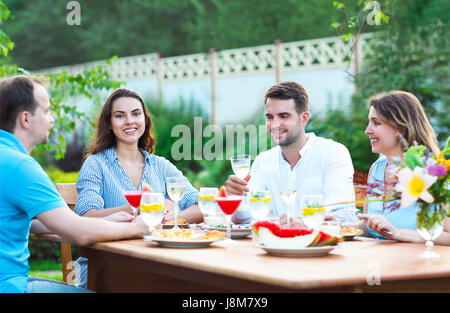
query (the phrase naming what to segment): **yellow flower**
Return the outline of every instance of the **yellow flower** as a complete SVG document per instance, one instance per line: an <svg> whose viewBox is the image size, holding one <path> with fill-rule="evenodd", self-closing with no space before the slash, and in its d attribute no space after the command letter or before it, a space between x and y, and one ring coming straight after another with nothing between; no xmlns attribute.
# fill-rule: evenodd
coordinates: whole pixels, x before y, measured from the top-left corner
<svg viewBox="0 0 450 313"><path fill-rule="evenodd" d="M434 197L426 190L437 180L437 177L425 173L423 168L419 167L415 167L415 168L412 172L410 168L406 167L399 172L398 176L399 182L396 187L398 191L402 192L401 201L401 206L406 207L416 202L419 198L426 202L431 203L434 201Z"/></svg>
<svg viewBox="0 0 450 313"><path fill-rule="evenodd" d="M439 154L438 158L437 159L437 164L444 165L446 166L447 171L450 171L450 158L449 160L445 160L444 153L442 150Z"/></svg>

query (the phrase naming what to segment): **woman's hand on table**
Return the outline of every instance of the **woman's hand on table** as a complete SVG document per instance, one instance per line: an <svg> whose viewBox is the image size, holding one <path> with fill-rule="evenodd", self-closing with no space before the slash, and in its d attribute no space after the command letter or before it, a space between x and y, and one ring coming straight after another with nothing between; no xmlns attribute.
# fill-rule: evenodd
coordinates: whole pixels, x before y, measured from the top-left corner
<svg viewBox="0 0 450 313"><path fill-rule="evenodd" d="M366 222L367 226L381 235L389 239L393 240L397 240L398 235L399 235L398 231L387 219L387 218L381 215L371 214L361 214L357 216L359 218Z"/></svg>

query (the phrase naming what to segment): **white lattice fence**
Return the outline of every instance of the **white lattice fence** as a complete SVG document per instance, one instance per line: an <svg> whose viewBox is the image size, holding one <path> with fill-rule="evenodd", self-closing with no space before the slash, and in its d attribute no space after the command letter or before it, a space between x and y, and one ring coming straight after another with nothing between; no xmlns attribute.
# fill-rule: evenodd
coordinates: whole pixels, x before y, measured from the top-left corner
<svg viewBox="0 0 450 313"><path fill-rule="evenodd" d="M208 58L208 54L195 54L191 55L163 58L161 60L161 65L162 79L166 81L179 80L185 80L202 79L207 78L210 72L210 67Z"/></svg>
<svg viewBox="0 0 450 313"><path fill-rule="evenodd" d="M255 47L220 51L216 55L216 72L220 78L220 76L224 76L241 75L245 74L249 75L273 72L275 65L275 45L266 45Z"/></svg>
<svg viewBox="0 0 450 313"><path fill-rule="evenodd" d="M157 75L157 64L159 56L158 53L153 53L149 54L146 54L134 56L118 58L117 62L113 62L111 73L111 77L116 80L126 81L136 79L144 79L149 77L153 77Z"/></svg>
<svg viewBox="0 0 450 313"><path fill-rule="evenodd" d="M362 35L350 59L351 44L343 42L340 37L333 37L285 43L276 42L272 45L267 45L236 49L225 50L217 52L212 50L208 53L203 53L171 57L161 58L158 53L153 53L119 58L110 65L103 61L92 62L70 66L60 67L38 71L40 74L66 71L71 74L77 74L96 66L101 65L108 69L112 79L123 81L130 81L140 79L157 79L159 97L162 97L162 93L164 82L176 81L207 80L211 81L211 120L214 124L216 117L216 80L225 77L265 74L273 74L278 82L282 79L282 72L299 71L313 69L340 68L347 68L352 67L355 72L359 70L364 54L368 53L367 44L371 37L370 35Z"/></svg>
<svg viewBox="0 0 450 313"><path fill-rule="evenodd" d="M204 53L163 58L159 58L158 53L153 53L119 58L110 69L112 79L123 80L143 79L158 77L158 68L160 72L159 79L163 81L207 79L211 72L211 58L215 58L215 69L216 77L221 77L239 75L248 75L272 73L278 68L283 71L303 70L315 68L321 68L344 67L348 66L348 53L351 45L343 43L339 37L331 37L297 42L282 43L278 46L274 45L268 45L228 50L212 53ZM105 61L96 61L77 65L60 67L38 71L38 73L56 73L65 70L71 73L76 74L98 65L109 66ZM365 50L360 47L365 45L370 36L362 35L358 49L360 59ZM280 51L280 65L276 64L276 48Z"/></svg>

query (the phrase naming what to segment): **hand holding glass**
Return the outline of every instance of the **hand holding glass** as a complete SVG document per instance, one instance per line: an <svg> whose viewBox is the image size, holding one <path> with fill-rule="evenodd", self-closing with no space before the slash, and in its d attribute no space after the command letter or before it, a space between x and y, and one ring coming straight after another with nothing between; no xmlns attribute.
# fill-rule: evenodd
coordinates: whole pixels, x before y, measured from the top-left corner
<svg viewBox="0 0 450 313"><path fill-rule="evenodd" d="M138 216L137 215L137 212L140 205L142 194L142 192L140 191L124 191L123 194L132 208L134 217Z"/></svg>

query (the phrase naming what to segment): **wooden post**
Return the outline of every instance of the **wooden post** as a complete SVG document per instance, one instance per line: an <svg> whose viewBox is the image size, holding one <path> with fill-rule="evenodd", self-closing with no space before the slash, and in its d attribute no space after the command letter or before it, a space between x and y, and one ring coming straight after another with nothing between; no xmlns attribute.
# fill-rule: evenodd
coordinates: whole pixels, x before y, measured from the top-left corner
<svg viewBox="0 0 450 313"><path fill-rule="evenodd" d="M163 81L162 62L162 54L160 53L157 54L156 67L157 84L158 92L158 99L161 104L162 102L162 87Z"/></svg>
<svg viewBox="0 0 450 313"><path fill-rule="evenodd" d="M276 40L274 41L275 47L275 51L274 55L275 61L275 69L276 79L276 83L281 82L282 78L282 69L283 67L281 55L282 51L281 50L281 40Z"/></svg>
<svg viewBox="0 0 450 313"><path fill-rule="evenodd" d="M209 51L210 70L211 86L211 109L210 124L216 124L217 121L216 116L216 101L217 97L216 92L216 65L215 63L216 53L215 49L211 48Z"/></svg>
<svg viewBox="0 0 450 313"><path fill-rule="evenodd" d="M355 36L353 40L354 40L353 47L352 46L353 62L354 76L357 76L359 72L360 68L360 44L359 40L360 38L359 36Z"/></svg>

